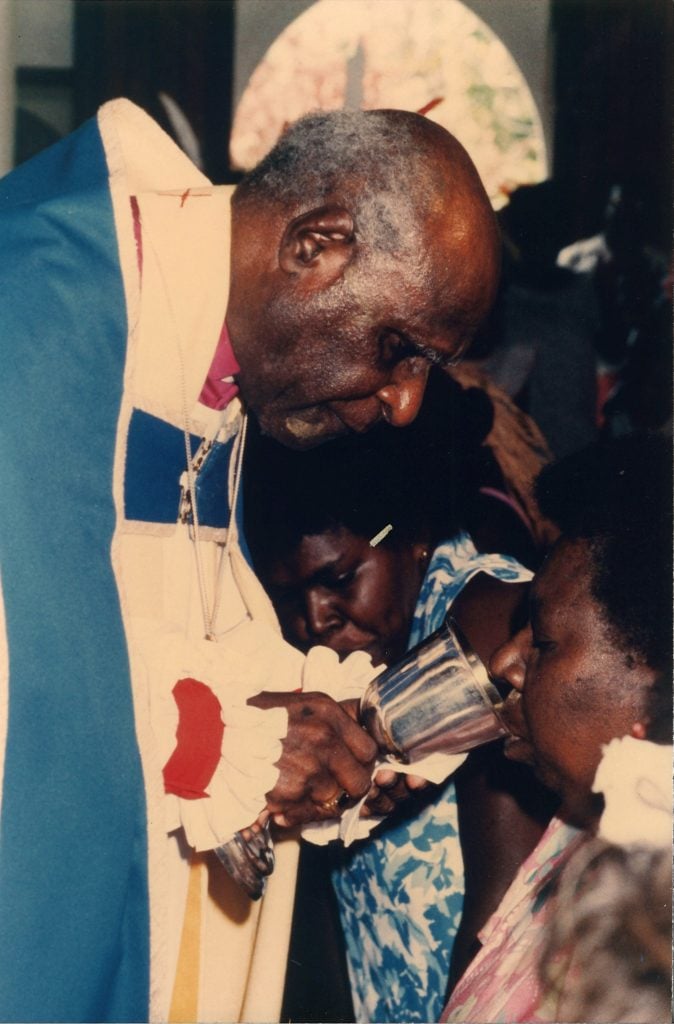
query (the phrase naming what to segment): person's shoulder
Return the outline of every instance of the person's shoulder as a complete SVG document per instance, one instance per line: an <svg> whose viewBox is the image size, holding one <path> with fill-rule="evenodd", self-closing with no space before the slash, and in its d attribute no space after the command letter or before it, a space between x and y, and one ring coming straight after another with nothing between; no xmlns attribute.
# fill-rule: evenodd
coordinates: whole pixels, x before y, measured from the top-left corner
<svg viewBox="0 0 674 1024"><path fill-rule="evenodd" d="M486 665L494 651L520 628L524 620L529 584L524 580L508 582L480 571L466 585L453 603L451 613L479 657Z"/></svg>

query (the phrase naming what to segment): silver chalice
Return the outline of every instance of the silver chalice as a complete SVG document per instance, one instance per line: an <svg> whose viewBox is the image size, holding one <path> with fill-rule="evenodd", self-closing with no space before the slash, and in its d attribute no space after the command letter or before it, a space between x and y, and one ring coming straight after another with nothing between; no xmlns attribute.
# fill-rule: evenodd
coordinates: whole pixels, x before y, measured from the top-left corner
<svg viewBox="0 0 674 1024"><path fill-rule="evenodd" d="M403 658L371 681L360 703L359 719L386 757L407 764L412 764L433 753L458 754L509 734L499 715L504 699L489 677L486 669L452 618L448 616L440 628L409 651ZM240 831L229 841L214 851L231 875L254 900L260 898L274 865L273 846L268 823Z"/></svg>

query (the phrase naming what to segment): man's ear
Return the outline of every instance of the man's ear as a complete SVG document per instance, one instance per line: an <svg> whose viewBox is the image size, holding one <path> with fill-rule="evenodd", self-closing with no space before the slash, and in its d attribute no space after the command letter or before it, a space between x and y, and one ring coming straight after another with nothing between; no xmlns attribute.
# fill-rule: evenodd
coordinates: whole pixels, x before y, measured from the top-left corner
<svg viewBox="0 0 674 1024"><path fill-rule="evenodd" d="M353 256L355 245L354 220L348 210L340 206L325 206L307 212L289 223L282 238L279 250L279 265L284 272L294 275L302 273L309 273L313 284L328 286L341 275Z"/></svg>

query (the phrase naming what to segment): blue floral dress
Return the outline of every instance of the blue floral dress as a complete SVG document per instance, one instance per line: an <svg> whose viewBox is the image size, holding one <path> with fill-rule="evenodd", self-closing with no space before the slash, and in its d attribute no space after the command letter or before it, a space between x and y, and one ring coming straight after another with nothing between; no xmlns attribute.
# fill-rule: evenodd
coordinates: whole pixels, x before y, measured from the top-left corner
<svg viewBox="0 0 674 1024"><path fill-rule="evenodd" d="M450 958L463 904L463 866L459 839L455 788L451 779L424 800L424 807L403 808L380 826L374 838L345 850L342 865L331 873L346 943L347 961L357 1022L437 1022L444 1006ZM408 647L418 643L441 625L454 600L472 577L482 571L508 582L528 581L533 575L508 555L477 553L469 534L462 533L436 547L418 597Z"/></svg>

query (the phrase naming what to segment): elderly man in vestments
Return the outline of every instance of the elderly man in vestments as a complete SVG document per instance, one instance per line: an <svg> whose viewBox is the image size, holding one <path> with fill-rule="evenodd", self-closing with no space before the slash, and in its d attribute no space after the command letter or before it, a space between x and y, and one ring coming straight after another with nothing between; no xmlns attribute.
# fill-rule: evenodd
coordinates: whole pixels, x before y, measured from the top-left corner
<svg viewBox="0 0 674 1024"><path fill-rule="evenodd" d="M214 187L140 109L122 99L105 105L95 119L0 182L2 238L2 434L0 756L2 819L0 834L0 1018L4 1020L263 1021L278 1019L293 898L298 824L337 816L337 795L352 803L368 791L376 749L337 701L362 689L365 665L301 655L283 642L269 601L249 566L241 524L240 476L247 410L252 410L266 432L292 447L307 447L385 419L395 426L409 424L420 407L429 365L457 359L491 304L497 275L498 245L491 209L471 162L454 138L424 118L394 110L313 115L298 124L236 189ZM210 851L266 811L281 829L274 872L259 903L242 894Z"/></svg>

